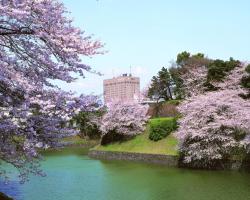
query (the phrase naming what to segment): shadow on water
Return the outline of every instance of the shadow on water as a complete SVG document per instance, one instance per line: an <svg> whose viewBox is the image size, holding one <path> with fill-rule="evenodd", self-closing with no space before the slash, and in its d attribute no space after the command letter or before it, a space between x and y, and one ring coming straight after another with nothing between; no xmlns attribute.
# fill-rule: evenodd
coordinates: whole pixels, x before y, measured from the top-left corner
<svg viewBox="0 0 250 200"><path fill-rule="evenodd" d="M0 192L3 192L10 197L14 198L16 200L22 200L20 188L20 183L17 181L11 181L5 182L7 181L0 180Z"/></svg>
<svg viewBox="0 0 250 200"><path fill-rule="evenodd" d="M87 155L88 151L88 149L87 148L77 147L64 147L66 148L52 149L51 149L41 152L42 155L46 157L59 156L76 155L80 156Z"/></svg>

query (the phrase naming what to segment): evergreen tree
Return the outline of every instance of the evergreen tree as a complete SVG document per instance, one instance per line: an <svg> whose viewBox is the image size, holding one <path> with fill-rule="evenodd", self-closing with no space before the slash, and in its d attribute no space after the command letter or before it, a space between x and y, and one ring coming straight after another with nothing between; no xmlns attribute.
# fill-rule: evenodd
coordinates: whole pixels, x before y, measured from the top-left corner
<svg viewBox="0 0 250 200"><path fill-rule="evenodd" d="M157 76L153 76L151 82L151 84L149 88L148 95L150 98L156 100L158 103L160 99L162 99L166 101L174 98L172 96L172 91L171 87L173 83L169 72L167 68L163 67L158 73Z"/></svg>

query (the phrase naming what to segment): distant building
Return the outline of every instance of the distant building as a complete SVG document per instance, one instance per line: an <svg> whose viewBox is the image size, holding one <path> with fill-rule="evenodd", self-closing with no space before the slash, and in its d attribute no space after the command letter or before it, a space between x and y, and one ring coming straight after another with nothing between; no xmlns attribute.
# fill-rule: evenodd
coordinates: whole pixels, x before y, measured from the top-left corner
<svg viewBox="0 0 250 200"><path fill-rule="evenodd" d="M140 81L139 77L134 77L130 74L123 74L122 76L111 78L113 79L108 79L104 80L103 84L104 94L104 102L107 103L113 100L124 101L138 101L140 96Z"/></svg>

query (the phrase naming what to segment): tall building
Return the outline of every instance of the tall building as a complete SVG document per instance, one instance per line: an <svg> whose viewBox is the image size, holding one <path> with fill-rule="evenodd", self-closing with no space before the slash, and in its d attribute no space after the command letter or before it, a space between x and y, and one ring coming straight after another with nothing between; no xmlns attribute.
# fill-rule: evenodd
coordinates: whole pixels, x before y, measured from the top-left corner
<svg viewBox="0 0 250 200"><path fill-rule="evenodd" d="M107 103L113 100L124 101L131 101L138 100L138 99L140 95L140 81L139 77L134 77L130 74L123 74L122 76L111 78L113 79L108 79L104 80L103 84L104 96L104 102Z"/></svg>

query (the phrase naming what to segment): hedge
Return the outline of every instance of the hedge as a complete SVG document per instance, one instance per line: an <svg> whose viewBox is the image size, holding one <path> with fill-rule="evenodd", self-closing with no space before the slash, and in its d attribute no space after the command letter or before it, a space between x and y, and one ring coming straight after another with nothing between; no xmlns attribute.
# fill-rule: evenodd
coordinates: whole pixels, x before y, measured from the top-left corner
<svg viewBox="0 0 250 200"><path fill-rule="evenodd" d="M168 118L159 118L151 119L149 123L149 139L155 141L161 140L162 139L166 137L173 131L177 129L177 125L176 118L170 117L166 117Z"/></svg>

